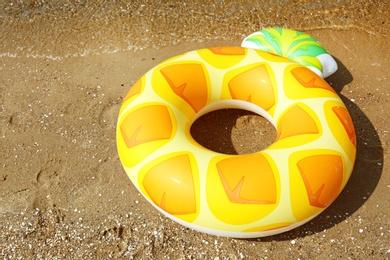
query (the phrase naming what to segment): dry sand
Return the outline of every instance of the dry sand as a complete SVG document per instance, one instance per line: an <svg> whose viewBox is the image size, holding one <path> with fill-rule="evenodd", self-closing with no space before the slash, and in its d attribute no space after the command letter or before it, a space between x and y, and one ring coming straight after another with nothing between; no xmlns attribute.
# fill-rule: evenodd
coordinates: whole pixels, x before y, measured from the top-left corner
<svg viewBox="0 0 390 260"><path fill-rule="evenodd" d="M150 259L390 259L390 160L389 156L390 64L389 39L390 35L390 1L361 1L352 4L348 1L273 1L257 3L250 1L190 1L182 3L175 1L135 1L108 3L101 1L59 1L48 4L41 1L1 1L0 9L0 258L9 259L21 258L42 259L58 258L81 259L101 258ZM148 70L169 57L189 50L219 45L239 45L243 37L256 30L271 26L278 26L305 31L318 39L338 61L340 69L327 80L340 95L351 113L357 131L358 153L352 177L342 193L332 205L319 216L305 225L289 232L267 238L243 240L206 235L181 226L162 216L139 194L125 174L116 151L115 130L118 111L124 97L134 82ZM235 111L231 111L208 117L203 121L208 133L205 144L227 153L235 149L242 153L255 151L274 134L259 117ZM258 126L269 134L259 139ZM229 131L218 131L223 124Z"/></svg>

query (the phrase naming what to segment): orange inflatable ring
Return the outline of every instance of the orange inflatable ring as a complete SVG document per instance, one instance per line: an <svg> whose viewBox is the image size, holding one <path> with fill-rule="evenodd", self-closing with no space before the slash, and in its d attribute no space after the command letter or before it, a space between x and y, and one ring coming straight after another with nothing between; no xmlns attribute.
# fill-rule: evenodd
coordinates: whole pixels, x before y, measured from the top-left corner
<svg viewBox="0 0 390 260"><path fill-rule="evenodd" d="M350 177L356 156L356 139L353 124L347 109L337 94L323 79L306 67L286 58L260 50L240 47L216 47L188 52L163 62L142 76L129 91L120 110L117 131L117 143L120 159L130 179L144 197L164 215L190 228L215 235L246 238L266 236L284 232L303 224L322 212L339 194ZM208 150L196 142L190 134L191 123L208 112L223 108L238 108L254 112L269 120L276 127L277 137L273 144L259 152L243 155L228 155Z"/></svg>

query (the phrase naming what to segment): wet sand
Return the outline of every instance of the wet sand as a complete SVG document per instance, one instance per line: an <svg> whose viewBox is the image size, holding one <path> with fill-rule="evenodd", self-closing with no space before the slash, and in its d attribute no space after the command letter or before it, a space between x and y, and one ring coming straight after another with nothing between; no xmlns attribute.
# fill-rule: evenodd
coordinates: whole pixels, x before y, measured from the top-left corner
<svg viewBox="0 0 390 260"><path fill-rule="evenodd" d="M34 259L62 258L81 259L97 258L156 259L390 259L390 193L389 124L390 95L389 70L390 4L387 0L350 4L345 1L332 1L325 3L314 1L275 2L255 4L250 1L231 2L227 1L185 3L168 2L163 4L156 1L105 4L101 1L82 1L74 5L62 0L49 5L33 1L29 4L15 3L0 3L0 36L2 43L0 47L0 217L0 255L5 259L30 256ZM355 167L350 180L344 190L332 205L316 218L303 226L286 233L270 237L248 240L219 237L203 234L181 226L161 215L139 194L126 175L117 156L115 133L117 116L122 100L134 82L147 71L165 59L189 50L220 45L239 45L245 36L260 28L278 26L304 31L317 38L337 60L340 69L327 80L341 96L352 116L357 134L358 152ZM204 139L205 144L227 153L235 150L241 153L254 152L272 137L269 128L260 117L235 111L231 111L205 118L204 124L209 134ZM261 125L267 134L261 140L256 132ZM220 125L224 125L231 131L220 131Z"/></svg>

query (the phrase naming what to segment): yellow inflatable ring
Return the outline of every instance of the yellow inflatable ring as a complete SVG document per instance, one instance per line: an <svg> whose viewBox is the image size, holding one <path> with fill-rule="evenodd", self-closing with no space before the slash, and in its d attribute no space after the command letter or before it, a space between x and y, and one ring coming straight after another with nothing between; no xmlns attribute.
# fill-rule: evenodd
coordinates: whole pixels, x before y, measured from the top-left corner
<svg viewBox="0 0 390 260"><path fill-rule="evenodd" d="M356 156L356 139L353 124L347 109L337 94L324 80L311 70L289 59L265 51L239 47L216 47L188 52L163 62L142 76L129 91L120 110L117 131L117 143L120 159L130 179L144 197L164 215L190 228L215 235L246 238L266 236L284 232L303 224L322 212L339 194L350 177ZM197 143L190 134L191 124L202 115L221 108L239 108L254 112L268 119L276 128L277 138L271 146L257 153L242 155L228 155L208 150Z"/></svg>

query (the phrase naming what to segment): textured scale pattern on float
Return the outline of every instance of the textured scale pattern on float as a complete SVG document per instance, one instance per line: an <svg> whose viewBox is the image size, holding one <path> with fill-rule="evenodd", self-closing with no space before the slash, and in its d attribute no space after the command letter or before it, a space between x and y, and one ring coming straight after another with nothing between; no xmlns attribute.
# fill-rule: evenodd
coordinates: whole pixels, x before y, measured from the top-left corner
<svg viewBox="0 0 390 260"><path fill-rule="evenodd" d="M215 235L247 238L272 235L289 230L305 223L320 213L338 196L348 180L352 171L356 154L356 137L352 121L347 109L335 91L316 73L290 59L266 51L240 47L217 47L191 51L162 62L139 79L128 93L120 110L117 131L117 143L120 159L130 179L146 199L166 216L190 228ZM268 148L252 154L240 155L227 155L208 150L197 143L190 134L191 124L203 114L222 108L239 108L252 111L266 118L276 127L277 138Z"/></svg>

